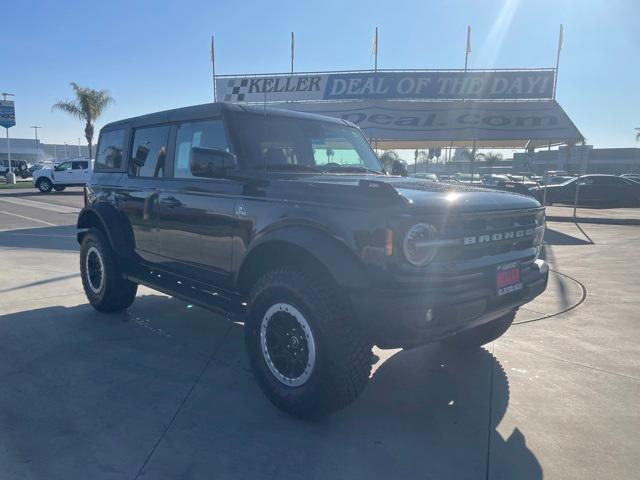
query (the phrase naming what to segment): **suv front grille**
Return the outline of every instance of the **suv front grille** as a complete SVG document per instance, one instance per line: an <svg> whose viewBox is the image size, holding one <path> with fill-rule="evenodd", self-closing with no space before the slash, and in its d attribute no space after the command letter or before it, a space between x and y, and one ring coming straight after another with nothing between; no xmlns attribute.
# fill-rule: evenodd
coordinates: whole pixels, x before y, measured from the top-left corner
<svg viewBox="0 0 640 480"><path fill-rule="evenodd" d="M506 212L488 214L484 213L473 216L466 215L449 217L439 226L439 238L446 242L439 250L436 261L468 260L488 256L496 255L529 248L533 246L534 236L530 233L541 224L544 214L542 210Z"/></svg>

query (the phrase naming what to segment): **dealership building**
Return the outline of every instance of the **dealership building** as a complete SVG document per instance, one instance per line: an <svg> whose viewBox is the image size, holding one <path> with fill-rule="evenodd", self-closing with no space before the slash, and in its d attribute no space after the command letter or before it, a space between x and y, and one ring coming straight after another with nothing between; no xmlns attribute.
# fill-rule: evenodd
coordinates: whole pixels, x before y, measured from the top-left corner
<svg viewBox="0 0 640 480"><path fill-rule="evenodd" d="M37 141L35 139L11 138L10 143L11 157L12 161L25 161L29 164L37 163L37 161L55 160L59 160L83 157L87 158L89 154L88 146L82 146L70 144L48 144ZM5 137L0 140L0 161L8 159L8 145Z"/></svg>

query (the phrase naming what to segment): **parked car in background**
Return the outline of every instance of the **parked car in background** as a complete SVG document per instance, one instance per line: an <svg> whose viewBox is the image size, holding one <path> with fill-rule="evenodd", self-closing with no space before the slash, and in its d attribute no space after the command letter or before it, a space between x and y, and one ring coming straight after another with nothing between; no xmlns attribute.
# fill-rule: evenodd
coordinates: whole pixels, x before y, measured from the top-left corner
<svg viewBox="0 0 640 480"><path fill-rule="evenodd" d="M570 176L566 175L568 176L559 176L549 177L546 182L542 181L548 185L557 185L565 183L576 178L575 176Z"/></svg>
<svg viewBox="0 0 640 480"><path fill-rule="evenodd" d="M570 176L568 172L564 170L560 170L554 171L556 170L550 170L542 177L547 178L549 178L559 176Z"/></svg>
<svg viewBox="0 0 640 480"><path fill-rule="evenodd" d="M88 160L73 160L60 163L59 165L46 167L33 172L33 184L41 193L48 193L53 190L58 191L63 191L66 187L73 186L85 186L92 174L92 163Z"/></svg>
<svg viewBox="0 0 640 480"><path fill-rule="evenodd" d="M513 182L519 183L523 185L528 188L534 187L539 185L539 182L533 179L526 174L507 174L506 176Z"/></svg>
<svg viewBox="0 0 640 480"><path fill-rule="evenodd" d="M622 174L621 177L626 179L631 180L638 182L640 182L640 174L638 173L634 174Z"/></svg>
<svg viewBox="0 0 640 480"><path fill-rule="evenodd" d="M600 206L640 206L640 183L615 175L606 175L592 174L571 179L559 185L546 185L546 204L561 203L574 204L577 189L579 187L578 200L579 205ZM535 197L539 200L543 199L545 187L537 187L531 190Z"/></svg>
<svg viewBox="0 0 640 480"><path fill-rule="evenodd" d="M455 173L453 177L454 178L456 182L468 184L478 184L482 183L481 178L479 174L478 174Z"/></svg>
<svg viewBox="0 0 640 480"><path fill-rule="evenodd" d="M19 177L26 178L30 177L29 164L24 160L12 160L11 164L11 168L15 175ZM6 177L10 170L9 165L9 161L6 159L2 159L0 162L0 174Z"/></svg>
<svg viewBox="0 0 640 480"><path fill-rule="evenodd" d="M440 181L437 175L433 173L414 173L416 174L409 175L412 177L431 181L436 182Z"/></svg>
<svg viewBox="0 0 640 480"><path fill-rule="evenodd" d="M483 187L488 188L502 190L526 195L530 195L529 187L523 183L513 181L510 175L500 174L489 174L487 175L483 175L481 181Z"/></svg>

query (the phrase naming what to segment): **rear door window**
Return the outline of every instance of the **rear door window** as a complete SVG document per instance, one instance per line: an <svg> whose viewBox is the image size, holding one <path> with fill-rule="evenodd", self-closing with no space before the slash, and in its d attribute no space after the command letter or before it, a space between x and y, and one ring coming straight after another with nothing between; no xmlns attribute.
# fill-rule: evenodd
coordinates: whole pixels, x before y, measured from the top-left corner
<svg viewBox="0 0 640 480"><path fill-rule="evenodd" d="M170 127L166 126L142 128L135 130L134 139L132 146L129 167L129 171L130 175L138 177L157 178L165 177L167 150L167 146Z"/></svg>
<svg viewBox="0 0 640 480"><path fill-rule="evenodd" d="M229 151L228 143L223 123L221 120L212 120L208 121L204 121L184 123L179 126L176 137L176 147L175 152L174 175L175 178L201 178L192 176L190 170L191 150L195 147L199 147L217 149Z"/></svg>
<svg viewBox="0 0 640 480"><path fill-rule="evenodd" d="M83 161L75 161L73 162L72 163L72 169L77 170L82 170L88 168L88 166L87 162Z"/></svg>

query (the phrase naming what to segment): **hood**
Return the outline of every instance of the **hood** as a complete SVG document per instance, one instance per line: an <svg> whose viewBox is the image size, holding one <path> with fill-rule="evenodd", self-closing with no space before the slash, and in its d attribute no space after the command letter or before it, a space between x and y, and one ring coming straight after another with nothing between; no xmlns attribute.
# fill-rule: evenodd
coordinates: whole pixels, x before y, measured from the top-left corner
<svg viewBox="0 0 640 480"><path fill-rule="evenodd" d="M387 197L388 204L394 200L402 202L411 209L447 209L451 211L472 212L539 208L540 204L535 198L509 192L486 189L480 187L440 182L433 182L416 178L379 175L318 175L305 178L305 183L319 187L324 186L357 187L358 191L368 196Z"/></svg>
<svg viewBox="0 0 640 480"><path fill-rule="evenodd" d="M398 193L410 205L417 208L438 206L452 210L458 210L467 212L523 209L536 208L540 206L537 200L529 196L474 186L420 181L404 178L400 181L394 181L390 183Z"/></svg>

